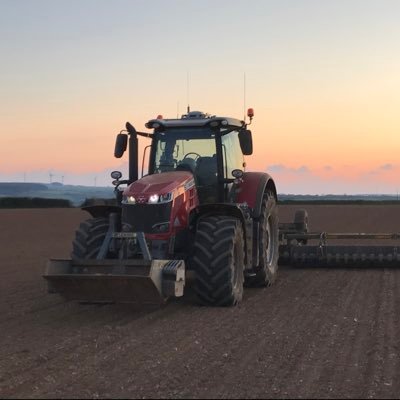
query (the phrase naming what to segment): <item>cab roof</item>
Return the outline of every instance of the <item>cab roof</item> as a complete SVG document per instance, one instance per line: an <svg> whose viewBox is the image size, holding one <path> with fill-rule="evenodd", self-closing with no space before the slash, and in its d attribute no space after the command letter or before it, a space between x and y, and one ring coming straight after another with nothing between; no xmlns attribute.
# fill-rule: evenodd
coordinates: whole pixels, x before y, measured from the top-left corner
<svg viewBox="0 0 400 400"><path fill-rule="evenodd" d="M198 111L194 111L184 115L179 119L165 119L160 116L156 119L149 120L145 125L149 129L169 128L198 127L208 126L214 127L241 128L245 126L245 122L234 118L226 117L222 117L212 116Z"/></svg>

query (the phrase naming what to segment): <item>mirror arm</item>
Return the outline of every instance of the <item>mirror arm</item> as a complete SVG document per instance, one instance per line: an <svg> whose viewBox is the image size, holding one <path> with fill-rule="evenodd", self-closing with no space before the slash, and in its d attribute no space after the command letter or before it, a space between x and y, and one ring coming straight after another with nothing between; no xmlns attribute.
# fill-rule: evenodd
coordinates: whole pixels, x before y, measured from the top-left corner
<svg viewBox="0 0 400 400"><path fill-rule="evenodd" d="M139 131L135 132L140 136L149 138L153 138L154 136L154 134L153 133L141 132L137 132Z"/></svg>

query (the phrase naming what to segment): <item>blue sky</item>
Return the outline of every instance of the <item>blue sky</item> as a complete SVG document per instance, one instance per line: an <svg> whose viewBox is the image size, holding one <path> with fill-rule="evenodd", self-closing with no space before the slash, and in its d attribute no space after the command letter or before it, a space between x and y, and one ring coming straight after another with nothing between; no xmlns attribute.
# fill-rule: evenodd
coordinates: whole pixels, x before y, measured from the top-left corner
<svg viewBox="0 0 400 400"><path fill-rule="evenodd" d="M112 158L115 133L129 120L142 130L146 121L160 113L169 117L184 112L187 100L187 73L190 77L189 99L193 108L220 115L243 116L243 74L246 73L248 106L254 106L256 113L253 128L256 147L255 156L247 161L251 169L264 170L271 166L284 165L283 169L275 171L285 192L292 188L309 192L329 191L344 192L356 188L360 191L395 191L400 165L397 158L399 144L400 71L400 2L396 0L276 1L226 1L52 0L0 0L0 89L0 180L16 179L25 173L39 180L48 180L48 170L54 170L76 182L92 182L95 175L104 184L110 181L103 171L120 167L120 161ZM291 176L302 167L306 168L300 181ZM374 171L381 171L370 179L364 177ZM380 169L387 164L394 166L390 171Z"/></svg>

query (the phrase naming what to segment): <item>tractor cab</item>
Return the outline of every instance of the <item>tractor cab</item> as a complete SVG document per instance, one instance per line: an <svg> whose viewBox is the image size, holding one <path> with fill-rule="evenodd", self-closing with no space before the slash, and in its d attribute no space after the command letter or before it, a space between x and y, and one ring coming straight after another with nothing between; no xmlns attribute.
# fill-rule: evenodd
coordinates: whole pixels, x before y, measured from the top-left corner
<svg viewBox="0 0 400 400"><path fill-rule="evenodd" d="M226 202L234 179L232 172L236 170L244 171L245 166L243 154L251 154L251 133L247 130L244 122L234 119L211 116L198 112L191 112L178 119L167 119L159 118L149 121L145 126L154 130L152 137L149 171L150 175L174 171L188 171L194 175L200 204L208 203Z"/></svg>

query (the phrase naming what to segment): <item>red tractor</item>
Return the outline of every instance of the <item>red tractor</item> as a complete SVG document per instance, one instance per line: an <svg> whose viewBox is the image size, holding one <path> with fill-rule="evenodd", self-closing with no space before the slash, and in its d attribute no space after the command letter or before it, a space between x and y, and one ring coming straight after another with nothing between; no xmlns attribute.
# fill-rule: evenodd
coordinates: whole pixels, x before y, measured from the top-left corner
<svg viewBox="0 0 400 400"><path fill-rule="evenodd" d="M112 172L118 203L114 206L93 206L84 208L93 217L80 225L76 233L71 260L50 260L45 276L51 292L58 292L68 299L99 302L132 302L151 303L173 296L182 296L186 279L190 276L194 282L193 287L201 304L215 306L233 306L242 300L244 285L267 286L274 282L277 275L279 251L279 234L276 187L272 178L265 172L245 172L244 156L252 155L252 135L245 122L236 119L206 115L200 112L189 112L180 119L165 119L161 116L146 123L150 133L139 132L129 123L116 138L115 157L120 158L129 147L129 179L121 180L122 175L119 171ZM138 135L151 139L148 173L144 175L144 163L147 147L143 156L142 177L138 178ZM118 187L122 184L128 184L124 191ZM251 122L253 115L251 108L248 113Z"/></svg>

